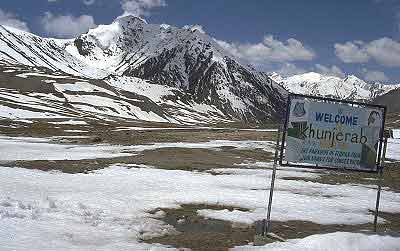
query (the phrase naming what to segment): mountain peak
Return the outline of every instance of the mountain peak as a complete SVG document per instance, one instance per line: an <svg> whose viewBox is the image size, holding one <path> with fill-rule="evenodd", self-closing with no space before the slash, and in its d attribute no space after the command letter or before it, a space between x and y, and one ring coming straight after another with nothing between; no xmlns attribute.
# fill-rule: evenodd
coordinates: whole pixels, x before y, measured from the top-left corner
<svg viewBox="0 0 400 251"><path fill-rule="evenodd" d="M146 20L143 18L139 16L137 16L133 14L125 14L127 15L123 15L116 18L113 22L126 23L134 22L134 23L138 22L141 23L148 24Z"/></svg>
<svg viewBox="0 0 400 251"><path fill-rule="evenodd" d="M309 73L305 73L291 76L285 79L290 79L290 81L295 82L310 82L314 83L316 82L320 82L324 77L323 75L315 72L307 72Z"/></svg>
<svg viewBox="0 0 400 251"><path fill-rule="evenodd" d="M309 73L299 74L306 78L315 79L321 79L319 78L323 77L323 75L319 73L315 72L307 72Z"/></svg>

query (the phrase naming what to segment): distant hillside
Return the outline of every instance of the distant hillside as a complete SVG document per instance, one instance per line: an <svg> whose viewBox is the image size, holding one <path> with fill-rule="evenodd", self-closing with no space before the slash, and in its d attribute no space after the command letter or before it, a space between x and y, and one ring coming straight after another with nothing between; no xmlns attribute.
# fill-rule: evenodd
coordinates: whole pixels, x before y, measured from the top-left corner
<svg viewBox="0 0 400 251"><path fill-rule="evenodd" d="M389 91L389 92L381 96L379 96L376 98L375 98L373 102L376 104L379 104L386 105L389 113L400 113L400 89L396 89L396 90Z"/></svg>
<svg viewBox="0 0 400 251"><path fill-rule="evenodd" d="M392 90L400 88L400 85L390 85L379 83L368 83L361 79L353 75L349 75L344 78L341 78L333 76L328 76L313 72L306 73L287 77L283 77L276 73L268 74L275 82L281 83L281 85L289 91L295 93L320 96L329 97L348 100L369 101Z"/></svg>

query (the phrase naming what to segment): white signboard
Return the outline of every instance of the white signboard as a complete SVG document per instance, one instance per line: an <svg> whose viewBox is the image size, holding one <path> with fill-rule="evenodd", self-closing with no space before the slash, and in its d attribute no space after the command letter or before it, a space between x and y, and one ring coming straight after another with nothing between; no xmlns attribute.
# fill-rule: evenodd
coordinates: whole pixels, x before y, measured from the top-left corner
<svg viewBox="0 0 400 251"><path fill-rule="evenodd" d="M382 109L376 108L354 107L347 104L339 104L301 99L291 99L290 108L290 113L288 118L286 144L286 161L301 164L311 164L323 167L334 167L367 171L376 171L376 162L383 116Z"/></svg>

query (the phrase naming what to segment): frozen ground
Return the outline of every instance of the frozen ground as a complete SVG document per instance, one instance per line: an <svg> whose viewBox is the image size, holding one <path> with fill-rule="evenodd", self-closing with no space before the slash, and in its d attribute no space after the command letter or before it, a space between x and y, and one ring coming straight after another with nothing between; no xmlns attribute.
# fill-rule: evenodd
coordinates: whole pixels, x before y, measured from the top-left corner
<svg viewBox="0 0 400 251"><path fill-rule="evenodd" d="M393 129L393 136L395 139L399 139L400 137L400 129Z"/></svg>
<svg viewBox="0 0 400 251"><path fill-rule="evenodd" d="M237 247L231 250L236 251L342 251L346 250L357 251L400 251L400 242L399 238L389 236L369 235L358 233L335 232L337 233L332 233L320 235L314 235L301 239L290 240L283 243L277 242L260 247L249 246Z"/></svg>
<svg viewBox="0 0 400 251"><path fill-rule="evenodd" d="M271 174L269 170L229 170L230 174L213 175L205 173L147 168L127 168L123 166L115 165L109 168L88 174L70 174L4 167L0 168L1 185L0 190L0 242L6 244L2 250L121 250L145 250L150 245L137 242L141 238L147 238L172 232L172 228L155 219L147 212L159 208L175 208L183 204L205 204L235 206L249 209L249 212L221 210L199 210L198 213L207 217L247 223L263 218L265 213L266 179ZM277 179L273 216L274 220L285 221L293 219L326 224L338 223L353 224L371 222L373 216L368 212L374 205L375 190L364 186L346 185L329 185L311 182ZM400 197L394 192L384 190L381 203L381 210L388 212L400 212ZM291 170L284 173L285 177L289 176L296 177L299 172Z"/></svg>
<svg viewBox="0 0 400 251"><path fill-rule="evenodd" d="M49 139L42 138L12 137L0 136L0 161L29 160L78 160L85 159L108 158L132 155L128 153L123 153L124 148L120 146L102 145L83 145L61 144L51 143Z"/></svg>
<svg viewBox="0 0 400 251"><path fill-rule="evenodd" d="M206 142L196 143L185 143L181 142L173 143L157 143L145 145L139 145L123 146L102 144L96 145L86 145L60 144L50 141L50 139L42 138L17 137L0 136L0 161L27 160L80 160L85 159L108 158L133 155L137 152L148 150L152 150L164 148L185 148L208 149L214 149L218 150L222 147L234 147L238 149L263 149L270 152L272 151L273 142L267 141L241 141L219 140L214 140Z"/></svg>
<svg viewBox="0 0 400 251"><path fill-rule="evenodd" d="M232 130L232 128L228 128L208 127L170 127L172 128L164 127L159 128L153 127L119 127L114 131L158 131L179 130ZM234 130L245 131L249 131L268 132L277 132L277 129L264 129L252 128L250 129L236 129Z"/></svg>
<svg viewBox="0 0 400 251"><path fill-rule="evenodd" d="M165 246L144 243L139 240L174 233L174 229L159 219L164 213L160 210L155 215L148 212L160 208L177 208L185 204L197 204L229 206L247 209L247 211L220 209L201 209L196 213L207 218L218 219L238 223L250 224L265 217L265 204L271 172L268 168L272 165L264 162L250 163L245 162L232 168L216 169L205 172L196 172L177 170L162 170L155 167L115 164L105 169L92 172L88 174L68 174L54 171L48 172L18 168L0 167L0 242L4 250L166 250ZM318 171L292 168L280 168L277 175L272 218L277 221L287 221L291 220L308 221L320 224L355 224L370 223L373 219L371 211L374 207L376 192L375 188L367 185L348 184L332 185L320 183L316 181L322 174ZM101 158L135 154L140 151L164 148L199 148L223 150L223 146L234 147L240 149L261 149L272 152L272 141L246 141L212 140L200 143L160 143L130 146L57 144L49 139L29 138L14 138L3 136L0 139L0 160L21 160ZM310 236L301 240L291 240L286 243L272 244L257 250L321 250L326 247L332 248L327 250L394 250L394 243L400 243L399 238L371 236L347 233ZM390 213L400 213L400 195L388 188L383 188L381 200L381 210ZM389 154L396 156L397 145L390 141ZM249 247L236 247L240 250L254 250ZM365 242L371 243L367 246L363 246ZM301 178L315 181L305 181Z"/></svg>
<svg viewBox="0 0 400 251"><path fill-rule="evenodd" d="M387 153L386 156L389 159L400 161L400 139L396 138L398 139L388 139Z"/></svg>

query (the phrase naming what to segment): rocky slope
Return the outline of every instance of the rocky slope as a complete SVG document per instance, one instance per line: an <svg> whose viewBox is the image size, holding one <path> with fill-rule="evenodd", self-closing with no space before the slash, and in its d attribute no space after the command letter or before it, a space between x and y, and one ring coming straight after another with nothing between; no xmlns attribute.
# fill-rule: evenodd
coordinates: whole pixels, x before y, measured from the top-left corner
<svg viewBox="0 0 400 251"><path fill-rule="evenodd" d="M142 19L132 16L117 18L111 25L102 25L75 39L65 40L42 38L32 34L5 27L0 28L0 59L3 65L23 65L29 67L42 67L54 72L58 72L85 79L91 84L101 83L138 95L139 89L146 85L149 89L142 95L151 100L153 94L158 93L158 106L164 114L175 114L175 116L166 115L168 121L177 121L202 122L186 116L187 113L179 109L169 109L182 103L191 108L195 113L208 114L213 118L216 113L221 120L267 121L281 119L287 92L267 76L258 72L250 67L241 64L215 42L212 38L193 27L179 28L167 25L148 24ZM131 110L143 109L136 105L132 105ZM81 86L74 84L75 91L80 91ZM152 107L149 102L144 101L147 107ZM97 108L90 112L98 112ZM82 106L76 109L82 109L86 106ZM70 104L68 99L65 104Z"/></svg>

